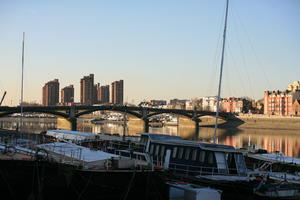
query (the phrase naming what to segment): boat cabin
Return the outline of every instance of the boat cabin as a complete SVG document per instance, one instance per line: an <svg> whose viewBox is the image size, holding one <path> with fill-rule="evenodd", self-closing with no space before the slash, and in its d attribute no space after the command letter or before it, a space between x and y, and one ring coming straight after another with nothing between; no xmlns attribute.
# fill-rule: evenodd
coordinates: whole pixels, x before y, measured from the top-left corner
<svg viewBox="0 0 300 200"><path fill-rule="evenodd" d="M150 159L152 160L153 164L175 172L191 175L203 175L207 174L224 175L246 175L247 171L243 154L231 146L207 143L202 143L185 140L179 137L160 134L145 133L141 133L141 138L140 142L144 144L144 151L149 154Z"/></svg>

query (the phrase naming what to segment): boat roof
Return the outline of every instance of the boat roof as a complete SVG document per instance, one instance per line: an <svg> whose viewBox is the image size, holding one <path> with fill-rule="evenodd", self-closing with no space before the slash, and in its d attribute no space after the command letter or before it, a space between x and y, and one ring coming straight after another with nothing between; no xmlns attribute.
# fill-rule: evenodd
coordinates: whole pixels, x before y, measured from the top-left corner
<svg viewBox="0 0 300 200"><path fill-rule="evenodd" d="M49 135L60 139L77 140L91 139L95 139L97 135L97 134L86 132L73 131L67 130L48 130L46 133L46 135Z"/></svg>
<svg viewBox="0 0 300 200"><path fill-rule="evenodd" d="M99 150L92 150L88 148L71 143L53 142L55 143L49 143L37 145L39 148L44 149L50 152L53 152L60 155L69 157L86 162L92 162L96 161L109 159L113 157L119 157L118 155L114 154L107 153Z"/></svg>
<svg viewBox="0 0 300 200"><path fill-rule="evenodd" d="M300 166L300 159L298 158L286 156L280 153L269 153L265 154L248 154L248 158L249 157L257 159L274 163L280 163L291 164L295 164Z"/></svg>
<svg viewBox="0 0 300 200"><path fill-rule="evenodd" d="M225 152L240 152L240 151L235 149L233 146L218 144L208 143L185 140L178 136L173 136L161 134L149 133L138 133L143 136L148 136L152 142L157 143L169 145L180 146L188 146L193 147L200 148L204 150L214 151Z"/></svg>

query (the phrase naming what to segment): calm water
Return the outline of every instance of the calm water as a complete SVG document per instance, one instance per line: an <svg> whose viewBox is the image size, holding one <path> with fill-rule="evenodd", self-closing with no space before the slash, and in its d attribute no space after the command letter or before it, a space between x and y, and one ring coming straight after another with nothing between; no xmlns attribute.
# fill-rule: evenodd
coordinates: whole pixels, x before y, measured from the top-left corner
<svg viewBox="0 0 300 200"><path fill-rule="evenodd" d="M238 149L249 145L256 145L271 152L277 151L289 156L300 157L300 130L281 130L255 129L233 130L226 130L218 129L218 142L221 144L231 145ZM193 128L173 126L168 126L159 128L150 127L149 132L156 133L162 133L171 135L180 136L186 139L197 141L202 141L211 142L213 137L213 128L201 128L197 134ZM131 127L129 126L125 128L120 124L108 123L95 125L90 123L86 118L85 120L79 120L78 125L78 130L82 131L98 133L123 134L125 129L125 134L130 135L134 135L139 132L142 132L142 127ZM57 123L56 119L46 119L28 118L23 120L23 130L27 132L39 133L44 130L57 128ZM0 127L11 129L16 129L19 120L15 118L2 118L0 121Z"/></svg>

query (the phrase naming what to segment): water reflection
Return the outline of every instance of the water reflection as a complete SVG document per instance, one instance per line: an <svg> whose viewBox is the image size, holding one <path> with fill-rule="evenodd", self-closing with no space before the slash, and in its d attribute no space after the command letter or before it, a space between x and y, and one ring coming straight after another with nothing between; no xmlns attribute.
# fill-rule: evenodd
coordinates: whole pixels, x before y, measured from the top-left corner
<svg viewBox="0 0 300 200"><path fill-rule="evenodd" d="M218 142L222 144L231 145L238 149L249 145L255 145L267 150L269 152L273 152L277 151L289 156L300 157L300 130L279 130L257 129L248 129L240 130L236 129L234 130L218 130ZM124 133L127 135L137 135L138 132L143 132L143 126L133 125L124 128L122 123L91 124L89 120L78 120L78 130L87 132L116 134L123 135ZM150 127L148 132L157 133L162 133L170 135L179 136L190 140L212 142L213 134L213 128L200 128L199 132L196 133L194 128L190 127L167 126L165 127ZM39 133L48 129L57 129L57 123L56 119L46 119L26 118L23 122L22 130L28 132ZM18 126L19 119L5 118L0 118L0 127L11 129L15 130Z"/></svg>

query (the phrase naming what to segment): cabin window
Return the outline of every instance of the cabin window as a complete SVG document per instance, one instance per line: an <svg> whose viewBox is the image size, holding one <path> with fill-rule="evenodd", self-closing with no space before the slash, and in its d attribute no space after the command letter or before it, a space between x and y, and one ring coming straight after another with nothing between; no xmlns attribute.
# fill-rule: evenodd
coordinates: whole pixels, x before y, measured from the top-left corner
<svg viewBox="0 0 300 200"><path fill-rule="evenodd" d="M199 157L199 161L203 163L205 160L205 151L200 151Z"/></svg>
<svg viewBox="0 0 300 200"><path fill-rule="evenodd" d="M185 152L185 159L188 160L189 158L190 153L191 149L189 148L187 148Z"/></svg>
<svg viewBox="0 0 300 200"><path fill-rule="evenodd" d="M175 147L174 146L173 151L172 157L175 158L176 158L177 151L177 147Z"/></svg>
<svg viewBox="0 0 300 200"><path fill-rule="evenodd" d="M208 164L213 164L214 162L214 157L213 152L209 152L208 155Z"/></svg>
<svg viewBox="0 0 300 200"><path fill-rule="evenodd" d="M192 154L192 160L195 161L197 157L197 149L193 149Z"/></svg>
<svg viewBox="0 0 300 200"><path fill-rule="evenodd" d="M157 145L156 144L155 155L157 156L159 151L159 147L161 146Z"/></svg>
<svg viewBox="0 0 300 200"><path fill-rule="evenodd" d="M150 147L150 155L152 155L154 150L154 144L151 144Z"/></svg>
<svg viewBox="0 0 300 200"><path fill-rule="evenodd" d="M160 156L163 157L165 149L165 146L161 146Z"/></svg>
<svg viewBox="0 0 300 200"><path fill-rule="evenodd" d="M178 159L182 159L183 153L184 148L183 150L183 148L179 148L178 157Z"/></svg>

